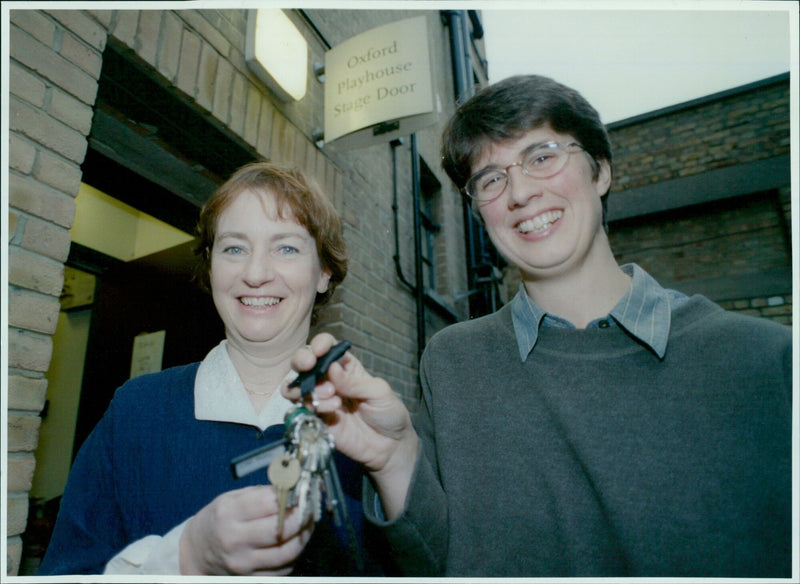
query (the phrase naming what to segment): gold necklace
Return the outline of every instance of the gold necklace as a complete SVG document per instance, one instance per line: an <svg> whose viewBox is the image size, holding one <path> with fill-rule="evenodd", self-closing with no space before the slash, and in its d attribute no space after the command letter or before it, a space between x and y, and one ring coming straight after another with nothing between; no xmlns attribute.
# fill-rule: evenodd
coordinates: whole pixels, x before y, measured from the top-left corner
<svg viewBox="0 0 800 584"><path fill-rule="evenodd" d="M280 388L280 384L278 387L271 390L264 391L260 391L252 390L242 383L247 393L257 396L268 396L272 394ZM291 369L284 377L282 381L286 381L289 376L294 372Z"/></svg>

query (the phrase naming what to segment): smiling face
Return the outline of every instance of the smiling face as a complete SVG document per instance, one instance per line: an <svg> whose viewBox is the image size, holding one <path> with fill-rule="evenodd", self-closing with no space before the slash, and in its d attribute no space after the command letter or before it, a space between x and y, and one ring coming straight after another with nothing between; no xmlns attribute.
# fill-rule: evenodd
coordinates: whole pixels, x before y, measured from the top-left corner
<svg viewBox="0 0 800 584"><path fill-rule="evenodd" d="M501 254L510 262L520 268L524 280L533 280L566 274L573 270L592 266L591 259L595 253L608 251L608 242L603 228L601 196L607 192L611 178L610 168L607 162L601 160L597 179L593 179L593 161L584 151L578 150L572 153L561 171L546 179L537 179L524 175L518 166L509 169L509 180L505 191L493 201L479 205L478 209L491 239ZM531 130L517 139L487 145L472 166L473 174L487 167L505 168L519 161L523 152L533 144L552 142L567 144L575 141L574 137L556 132L546 126Z"/></svg>
<svg viewBox="0 0 800 584"><path fill-rule="evenodd" d="M297 222L289 211L284 212L285 218L281 218L272 194L243 190L219 215L211 254L210 285L215 305L224 324L228 342L240 347L258 343L276 342L282 347L303 345L308 335L312 311L317 293L323 293L328 289L329 274L322 270L315 241L304 227Z"/></svg>

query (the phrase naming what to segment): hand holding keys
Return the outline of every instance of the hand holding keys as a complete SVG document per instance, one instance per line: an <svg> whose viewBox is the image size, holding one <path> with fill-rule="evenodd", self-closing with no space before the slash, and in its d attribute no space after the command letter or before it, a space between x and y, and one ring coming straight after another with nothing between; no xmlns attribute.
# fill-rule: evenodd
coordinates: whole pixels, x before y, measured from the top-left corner
<svg viewBox="0 0 800 584"><path fill-rule="evenodd" d="M330 349L326 354L319 358L313 369L299 374L297 378L289 384L289 387L300 387L301 393L301 400L304 400L308 395L312 393L316 385L325 376L330 365L342 357L351 346L350 341L341 341Z"/></svg>
<svg viewBox="0 0 800 584"><path fill-rule="evenodd" d="M357 562L360 566L363 562L348 513L346 501L334 460L334 441L325 424L311 411L297 404L287 412L285 418L285 432L283 440L235 458L231 463L232 471L237 478L268 465L268 477L277 494L279 506L277 531L280 538L287 509L296 504L303 521L306 514L312 514L316 522L322 518L323 501L328 512L332 512L336 526L345 523ZM325 375L330 365L344 355L350 347L349 341L342 341L320 358L312 370L302 373L291 383L289 387L300 387L302 400L313 393L313 389ZM277 447L284 447L284 453L278 456Z"/></svg>

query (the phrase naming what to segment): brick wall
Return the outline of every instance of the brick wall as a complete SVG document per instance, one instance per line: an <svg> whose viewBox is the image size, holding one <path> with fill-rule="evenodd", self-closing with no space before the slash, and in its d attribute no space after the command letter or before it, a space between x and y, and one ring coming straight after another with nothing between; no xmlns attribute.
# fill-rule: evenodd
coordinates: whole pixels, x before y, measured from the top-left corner
<svg viewBox="0 0 800 584"><path fill-rule="evenodd" d="M791 325L792 315L791 288L788 276L791 264L789 172L783 177L772 177L774 189L648 216L629 219L611 225L610 240L620 262L636 261L666 285L679 289L714 290L713 299L730 309ZM628 190L663 181L673 181L678 190L682 179L789 155L789 79L781 78L768 83L754 85L638 122L611 127L610 132L615 158L615 177L611 197ZM749 278L757 279L776 272L787 273L784 283L774 291L742 296L737 283ZM719 289L726 281L730 283L728 291Z"/></svg>
<svg viewBox="0 0 800 584"><path fill-rule="evenodd" d="M296 163L314 176L333 200L345 220L345 236L351 256L350 273L317 326L350 340L368 368L387 379L409 405L417 393L414 299L398 282L392 258L394 254L391 147L387 144L355 151L322 151L315 146L311 134L323 125L323 86L313 77L313 64L324 60L325 44L293 10L288 13L305 36L310 48L308 96L298 103L283 103L275 99L246 68L243 53L246 18L243 10L57 10L15 9L10 11L9 182L9 314L8 445L7 574L18 574L41 418L61 292L83 160L86 154L104 49L109 42L139 64L153 79L183 99L226 134L247 145L262 158ZM440 293L452 298L465 288L458 199L438 167L438 127L418 132L420 152L445 186L439 206L443 219L442 241L454 242L457 252L443 258ZM313 11L308 11L332 44L384 23L420 13L408 11ZM412 274L410 154L408 141L398 149L398 182L400 255L406 273ZM445 104L452 102L447 33L436 11L427 11L440 96Z"/></svg>
<svg viewBox="0 0 800 584"><path fill-rule="evenodd" d="M665 286L691 293L697 291L705 294L729 309L767 318L786 324L791 324L791 294L767 292L767 296L738 297L736 282L760 277L789 266L791 262L790 243L781 224L783 218L774 193L758 193L753 195L706 205L701 208L683 210L635 219L611 225L610 240L619 263L637 262ZM697 285L717 282L713 294ZM769 310L753 310L758 306L766 307L769 298ZM725 280L731 284L724 290ZM789 292L785 287L779 292Z"/></svg>
<svg viewBox="0 0 800 584"><path fill-rule="evenodd" d="M758 317L765 318L787 325L792 325L793 307L791 295L776 295L774 296L755 298L747 298L729 301L720 302L720 305L724 308L731 311Z"/></svg>
<svg viewBox="0 0 800 584"><path fill-rule="evenodd" d="M106 39L107 14L93 15L76 11L43 12L12 9L10 16L9 121L9 204L8 247L9 251L8 326L8 444L7 573L17 574L22 545L21 537L26 525L28 507L27 494L30 490L35 466L34 456L47 388L46 376L53 348L52 337L57 322L64 267L70 245L69 229L74 218L75 202L81 175L80 166L86 152L92 112Z"/></svg>
<svg viewBox="0 0 800 584"><path fill-rule="evenodd" d="M716 100L671 112L635 123L611 125L610 133L615 158L613 193L649 184L697 174L789 153L789 81L785 81L722 97Z"/></svg>

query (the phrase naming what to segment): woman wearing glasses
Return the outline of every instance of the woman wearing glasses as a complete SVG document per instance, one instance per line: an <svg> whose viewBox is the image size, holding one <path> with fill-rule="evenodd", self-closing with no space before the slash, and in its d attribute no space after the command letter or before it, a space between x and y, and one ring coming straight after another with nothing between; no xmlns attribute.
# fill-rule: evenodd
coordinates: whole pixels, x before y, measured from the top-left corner
<svg viewBox="0 0 800 584"><path fill-rule="evenodd" d="M422 399L413 423L384 381L370 377L352 356L331 368L328 381L317 387L318 408L327 414L340 449L365 465L375 490L365 494L365 510L387 535L406 574L469 577L637 576L642 577L787 577L791 572L791 328L727 312L705 298L663 288L638 265L617 265L606 234L604 209L613 176L609 137L595 110L577 92L545 77L527 76L508 79L487 88L460 107L444 132L444 169L470 200L498 251L521 272L522 284L514 299L492 315L456 324L438 333L427 345L420 366ZM327 336L314 338L311 351L302 348L293 359L298 370L308 369L334 340Z"/></svg>

